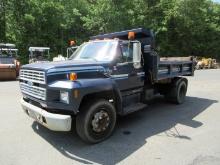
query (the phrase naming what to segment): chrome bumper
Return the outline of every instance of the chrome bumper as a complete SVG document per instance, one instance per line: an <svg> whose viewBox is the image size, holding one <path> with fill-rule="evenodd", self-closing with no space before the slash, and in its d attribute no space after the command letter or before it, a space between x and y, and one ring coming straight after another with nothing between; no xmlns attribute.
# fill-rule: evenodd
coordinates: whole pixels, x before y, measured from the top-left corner
<svg viewBox="0 0 220 165"><path fill-rule="evenodd" d="M22 97L21 102L20 100L23 109L26 114L37 121L44 126L51 130L56 131L70 131L71 129L71 127L72 119L70 115L66 115L56 114L50 113L40 108L29 103L24 101Z"/></svg>

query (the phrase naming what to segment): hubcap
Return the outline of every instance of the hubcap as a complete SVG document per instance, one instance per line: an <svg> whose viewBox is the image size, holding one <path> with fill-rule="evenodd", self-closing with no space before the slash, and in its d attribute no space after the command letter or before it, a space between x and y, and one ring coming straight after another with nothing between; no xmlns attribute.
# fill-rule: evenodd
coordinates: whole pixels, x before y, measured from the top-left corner
<svg viewBox="0 0 220 165"><path fill-rule="evenodd" d="M108 127L110 122L110 119L108 113L103 110L100 111L94 114L92 121L92 127L93 131L94 131L98 133L105 131Z"/></svg>

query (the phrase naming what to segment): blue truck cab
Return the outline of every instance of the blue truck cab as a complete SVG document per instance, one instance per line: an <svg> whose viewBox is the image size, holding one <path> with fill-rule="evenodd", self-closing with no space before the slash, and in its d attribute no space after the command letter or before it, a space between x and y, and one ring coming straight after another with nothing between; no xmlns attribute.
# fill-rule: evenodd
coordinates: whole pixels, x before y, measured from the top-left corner
<svg viewBox="0 0 220 165"><path fill-rule="evenodd" d="M115 127L117 116L122 116L143 109L147 106L147 102L157 94L164 95L167 100L174 103L179 104L183 103L186 95L188 83L187 79L180 76L193 76L195 63L193 57L182 57L160 58L154 49L155 45L154 36L152 31L141 28L90 37L91 40L82 44L72 55L67 61L28 64L23 66L20 71L20 88L23 96L21 100L22 107L25 113L49 129L56 131L70 131L74 124L78 135L86 142L91 143L97 143L103 141L111 135Z"/></svg>

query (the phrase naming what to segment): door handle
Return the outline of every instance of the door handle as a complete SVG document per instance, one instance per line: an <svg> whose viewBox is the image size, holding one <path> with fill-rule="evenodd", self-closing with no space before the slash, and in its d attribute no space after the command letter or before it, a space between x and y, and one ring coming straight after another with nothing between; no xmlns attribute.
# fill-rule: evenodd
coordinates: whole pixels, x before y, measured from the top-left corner
<svg viewBox="0 0 220 165"><path fill-rule="evenodd" d="M131 72L127 75L131 77L132 76L137 76L137 73L134 71Z"/></svg>
<svg viewBox="0 0 220 165"><path fill-rule="evenodd" d="M128 65L128 62L124 62L126 63L117 63L116 65L117 67L124 66Z"/></svg>

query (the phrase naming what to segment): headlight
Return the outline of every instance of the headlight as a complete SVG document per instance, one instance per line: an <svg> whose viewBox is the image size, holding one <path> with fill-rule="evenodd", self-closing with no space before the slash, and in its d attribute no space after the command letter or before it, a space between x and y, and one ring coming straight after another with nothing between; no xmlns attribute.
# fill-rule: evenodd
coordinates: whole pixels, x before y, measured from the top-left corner
<svg viewBox="0 0 220 165"><path fill-rule="evenodd" d="M60 101L64 103L69 104L69 93L65 91L60 91Z"/></svg>

